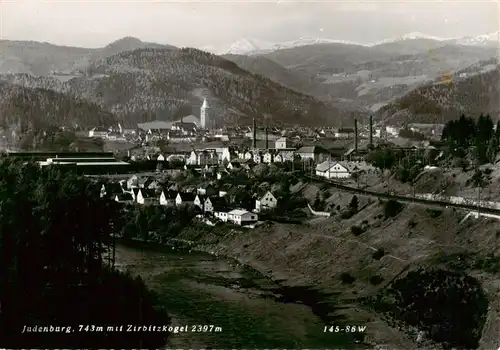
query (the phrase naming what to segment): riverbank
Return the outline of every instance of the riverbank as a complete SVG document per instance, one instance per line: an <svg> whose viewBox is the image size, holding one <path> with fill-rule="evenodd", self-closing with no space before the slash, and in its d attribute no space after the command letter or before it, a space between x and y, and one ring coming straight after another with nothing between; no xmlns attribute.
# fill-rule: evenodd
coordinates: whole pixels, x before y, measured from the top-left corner
<svg viewBox="0 0 500 350"><path fill-rule="evenodd" d="M399 211L388 216L382 202L370 202L352 217L340 220L336 218L318 218L301 225L267 223L253 230L247 230L218 226L214 228L194 225L183 230L169 243L184 245L192 250L200 250L219 257L227 256L253 268L282 286L291 287L315 286L315 290L326 295L335 291L335 306L342 306L329 315L356 325L366 326L364 342L372 346L379 344L397 348L440 347L430 340L430 332L423 335L417 328L387 317L364 302L368 299L381 294L392 282L418 266L434 266L454 270L453 264L441 261L440 257L454 253L473 254L479 259L498 255L497 222L485 219L463 221L463 213L451 209L429 211L425 208L410 204L402 206ZM480 332L480 348L497 348L497 330L500 323L499 290L499 281L492 268L478 268L471 265L461 270L478 279L490 302L486 323L476 330L463 328L464 332ZM460 308L459 304L449 304L449 309ZM350 197L343 200L349 204Z"/></svg>
<svg viewBox="0 0 500 350"><path fill-rule="evenodd" d="M367 306L364 301L381 293L397 279L404 277L407 272L419 266L438 267L453 270L453 264L439 262L439 257L457 252L477 255L476 260L499 254L497 222L488 219L470 220L463 221L464 213L450 209L435 212L412 204L405 205L393 216L386 216L383 203L372 202L350 219L320 218L301 225L292 225L268 223L254 230L191 228L184 230L177 238L192 242L192 249L198 249L222 256L228 256L259 271L273 280L287 286L312 286L326 294L337 291L336 298L343 307L335 314L357 325L366 325L365 342L372 345L379 344L398 348L439 347L429 339L430 333L421 336L419 329L394 320ZM499 280L492 268L479 271L472 266L465 269L465 273L478 279L487 294L491 307L480 340L481 348L497 348L497 328L500 323L499 292ZM354 234L353 227L362 229ZM452 308L461 306L453 304Z"/></svg>
<svg viewBox="0 0 500 350"><path fill-rule="evenodd" d="M126 269L143 278L150 287L160 295L160 302L173 317L172 325L206 324L220 327L220 331L174 334L170 338L169 346L186 347L221 347L226 348L249 347L308 348L322 348L335 347L361 349L367 348L354 341L362 331L356 335L343 332L325 332L324 327L330 314L335 308L335 295L324 295L310 288L291 288L272 281L257 271L238 263L230 258L202 253L191 250L134 241L121 241L117 247L117 268ZM177 241L185 248L186 242Z"/></svg>

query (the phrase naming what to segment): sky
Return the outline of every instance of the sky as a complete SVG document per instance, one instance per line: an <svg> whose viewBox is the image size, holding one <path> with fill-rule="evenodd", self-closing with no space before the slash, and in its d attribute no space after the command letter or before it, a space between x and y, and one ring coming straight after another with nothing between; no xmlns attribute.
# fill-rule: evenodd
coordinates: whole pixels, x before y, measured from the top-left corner
<svg viewBox="0 0 500 350"><path fill-rule="evenodd" d="M83 1L69 0L0 0L0 35L1 39L43 41L61 45L87 47L102 47L117 39L127 36L133 36L145 41L178 46L222 50L235 41L246 38L276 43L297 39L304 36L309 36L354 41L362 44L402 35L409 32L417 32L445 38L471 36L499 31L500 7L496 1L401 1L397 2L363 1L331 1L315 2L306 0L298 1L267 1L237 0L222 2L178 0L174 2L158 1L105 1L87 0Z"/></svg>

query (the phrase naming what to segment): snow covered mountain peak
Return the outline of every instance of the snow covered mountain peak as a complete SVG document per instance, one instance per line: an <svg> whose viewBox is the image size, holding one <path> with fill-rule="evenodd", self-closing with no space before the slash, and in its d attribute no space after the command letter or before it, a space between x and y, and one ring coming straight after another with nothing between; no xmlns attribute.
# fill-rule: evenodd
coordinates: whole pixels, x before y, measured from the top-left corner
<svg viewBox="0 0 500 350"><path fill-rule="evenodd" d="M450 42L461 45L473 46L499 44L499 32L490 33L481 35L458 38L443 38L425 34L418 32L411 32L400 36L386 39L372 43L362 44L353 41L307 36L302 37L296 40L279 43L271 43L256 39L251 39L245 38L238 40L232 44L220 54L261 54L278 50L304 46L318 44L334 44L332 43L351 45L359 45L369 47L390 43L394 43L402 41L413 40L431 40L443 42Z"/></svg>
<svg viewBox="0 0 500 350"><path fill-rule="evenodd" d="M369 44L365 45L368 46L375 46L383 44L409 40L417 40L422 39L426 40L443 41L452 40L454 39L442 38L438 37L425 34L424 34L420 32L411 32L398 37L395 37L386 39Z"/></svg>
<svg viewBox="0 0 500 350"><path fill-rule="evenodd" d="M304 36L296 40L275 44L255 39L248 39L246 38L238 40L230 45L229 48L224 51L223 54L254 54L274 51L277 50L297 47L318 44L325 44L334 43L354 45L362 45L355 42L344 40L340 40L308 36Z"/></svg>
<svg viewBox="0 0 500 350"><path fill-rule="evenodd" d="M233 43L227 48L223 54L247 54L253 52L258 52L263 50L267 50L275 44L269 43L261 40L255 39L243 38L238 40Z"/></svg>
<svg viewBox="0 0 500 350"><path fill-rule="evenodd" d="M456 43L462 45L476 46L479 45L488 45L488 44L492 45L499 44L499 36L500 32L494 32L492 33L484 34L476 36L469 36L458 39L455 40Z"/></svg>

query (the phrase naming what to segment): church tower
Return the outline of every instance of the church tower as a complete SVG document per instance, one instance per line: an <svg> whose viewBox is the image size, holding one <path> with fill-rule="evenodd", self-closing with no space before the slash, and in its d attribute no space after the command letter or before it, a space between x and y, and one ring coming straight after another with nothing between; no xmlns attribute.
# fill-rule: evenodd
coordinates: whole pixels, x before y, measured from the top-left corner
<svg viewBox="0 0 500 350"><path fill-rule="evenodd" d="M200 127L205 130L208 124L209 114L210 107L209 106L206 98L204 98L204 100L200 110Z"/></svg>

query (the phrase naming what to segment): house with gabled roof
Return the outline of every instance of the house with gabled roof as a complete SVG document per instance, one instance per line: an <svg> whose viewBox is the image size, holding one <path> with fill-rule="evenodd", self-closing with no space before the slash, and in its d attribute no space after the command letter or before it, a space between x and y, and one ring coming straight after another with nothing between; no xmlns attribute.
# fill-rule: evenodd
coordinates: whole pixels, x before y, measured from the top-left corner
<svg viewBox="0 0 500 350"><path fill-rule="evenodd" d="M128 192L122 192L124 193L117 194L115 195L114 200L119 203L125 204L129 204L134 202L134 200L132 194Z"/></svg>
<svg viewBox="0 0 500 350"><path fill-rule="evenodd" d="M135 203L137 201L137 197L140 189L137 187L133 188L132 188L130 192L127 193L130 193L132 196Z"/></svg>
<svg viewBox="0 0 500 350"><path fill-rule="evenodd" d="M177 206L184 205L194 205L195 195L194 193L186 192L179 192L176 197L176 198L175 202Z"/></svg>
<svg viewBox="0 0 500 350"><path fill-rule="evenodd" d="M330 157L330 152L324 148L316 145L317 146L305 146L299 149L296 153L300 156L303 161L308 159L312 160L317 163L320 163L324 161Z"/></svg>
<svg viewBox="0 0 500 350"><path fill-rule="evenodd" d="M194 200L194 205L202 210L204 209L204 204L207 197L206 196L201 194L197 194Z"/></svg>
<svg viewBox="0 0 500 350"><path fill-rule="evenodd" d="M159 202L160 205L168 206L172 205L170 206L176 205L176 201L177 193L176 191L175 191L166 190L162 191L160 195Z"/></svg>
<svg viewBox="0 0 500 350"><path fill-rule="evenodd" d="M352 173L359 170L356 165L343 162L337 162L328 160L316 166L316 175L319 176L324 177L328 179L335 178L339 179L340 178L347 178L351 177Z"/></svg>
<svg viewBox="0 0 500 350"><path fill-rule="evenodd" d="M278 153L278 154L275 155L273 161L276 163L281 163L285 160L283 160L283 156L282 155Z"/></svg>
<svg viewBox="0 0 500 350"><path fill-rule="evenodd" d="M93 127L89 132L88 137L91 138L105 138L107 135L109 131L109 129L102 127Z"/></svg>
<svg viewBox="0 0 500 350"><path fill-rule="evenodd" d="M106 197L108 198L112 198L116 195L124 192L121 186L121 184L112 182L110 182L110 183L102 184L100 192L100 197L102 198Z"/></svg>
<svg viewBox="0 0 500 350"><path fill-rule="evenodd" d="M237 170L242 168L241 164L240 162L232 161L231 162L230 161L226 167L226 169L231 170Z"/></svg>
<svg viewBox="0 0 500 350"><path fill-rule="evenodd" d="M272 163L274 161L274 157L275 155L273 151L269 150L268 150L263 154L262 158L262 162L268 164Z"/></svg>
<svg viewBox="0 0 500 350"><path fill-rule="evenodd" d="M204 206L204 211L209 213L213 213L216 209L217 207L221 208L223 207L227 207L227 202L225 198L216 196L211 196L213 197L208 197L205 199Z"/></svg>
<svg viewBox="0 0 500 350"><path fill-rule="evenodd" d="M227 221L237 225L242 225L254 223L258 221L258 215L255 213L253 213L243 209L233 209L227 213Z"/></svg>
<svg viewBox="0 0 500 350"><path fill-rule="evenodd" d="M136 198L137 203L140 204L145 205L149 205L156 204L158 200L158 199L154 190L150 190L143 188L139 188Z"/></svg>
<svg viewBox="0 0 500 350"><path fill-rule="evenodd" d="M277 206L278 202L277 198L269 191L266 192L266 193L255 201L255 212L259 212L263 210L267 210L275 208Z"/></svg>
<svg viewBox="0 0 500 350"><path fill-rule="evenodd" d="M257 164L258 164L262 163L263 159L263 152L259 150L254 150L253 153L253 161Z"/></svg>

